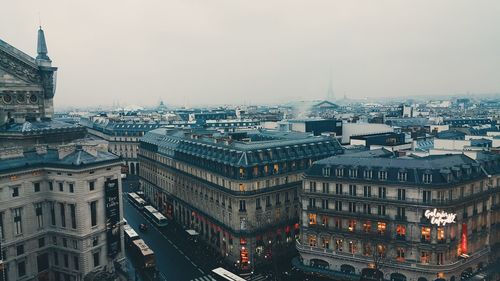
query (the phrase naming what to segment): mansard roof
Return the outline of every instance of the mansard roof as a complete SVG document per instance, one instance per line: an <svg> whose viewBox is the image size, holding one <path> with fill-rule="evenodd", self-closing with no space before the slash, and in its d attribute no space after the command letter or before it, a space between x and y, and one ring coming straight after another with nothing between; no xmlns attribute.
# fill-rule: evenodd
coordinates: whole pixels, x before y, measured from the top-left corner
<svg viewBox="0 0 500 281"><path fill-rule="evenodd" d="M219 162L233 166L248 167L261 164L274 163L312 158L322 158L337 154L343 153L343 149L336 139L326 136L313 136L302 133L261 130L245 132L244 138L239 140L232 139L229 134L218 134L213 131L203 130L170 130L166 128L160 128L149 132L141 139L141 143L155 145L160 153L181 153Z"/></svg>
<svg viewBox="0 0 500 281"><path fill-rule="evenodd" d="M315 177L324 177L332 180L353 181L364 181L377 182L396 183L404 185L449 185L487 176L500 173L500 156L491 154L485 154L474 160L462 154L450 155L438 155L423 157L379 157L353 153L340 156L335 156L315 162L311 168L306 172L306 176ZM387 179L383 179L379 178L379 171L387 171ZM424 183L424 174L431 175L432 178L430 183ZM330 175L325 177L323 172L323 168L330 168ZM402 180L399 176L400 171L406 173L406 180ZM350 169L354 169L358 172L352 178L349 172ZM371 178L365 178L365 171L371 171ZM344 170L342 175L337 175L336 170L340 169Z"/></svg>

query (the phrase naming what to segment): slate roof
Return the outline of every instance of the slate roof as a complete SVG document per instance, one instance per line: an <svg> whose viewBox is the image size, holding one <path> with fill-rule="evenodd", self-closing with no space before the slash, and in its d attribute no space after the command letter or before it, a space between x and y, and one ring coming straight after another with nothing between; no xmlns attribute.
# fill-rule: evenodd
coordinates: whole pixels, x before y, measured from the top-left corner
<svg viewBox="0 0 500 281"><path fill-rule="evenodd" d="M259 164L272 163L310 158L322 158L337 154L343 153L343 149L336 139L326 136L313 136L304 133L272 131L264 130L246 132L246 139L251 141L239 141L230 138L228 134L219 134L212 131L204 130L171 130L164 128L160 128L149 132L141 139L141 145L146 144L152 145L161 153L167 153L178 152L193 156L234 166L244 167L248 167Z"/></svg>
<svg viewBox="0 0 500 281"><path fill-rule="evenodd" d="M407 185L447 185L483 177L487 177L488 174L496 174L500 173L500 155L485 154L476 161L462 154L454 155L436 155L419 158L411 157L374 157L371 155L366 155L353 153L341 156L335 156L315 162L311 168L306 172L306 176L330 178L329 179L376 182L395 183ZM432 183L423 183L423 174L428 174L432 175ZM399 172L407 172L407 180L403 182L399 180L398 176ZM372 179L366 179L364 174L365 170L372 170ZM357 169L357 177L349 177L349 169ZM387 179L379 179L379 171L387 171ZM330 168L330 176L326 177L323 174L323 168ZM343 176L337 178L336 169L343 169Z"/></svg>
<svg viewBox="0 0 500 281"><path fill-rule="evenodd" d="M60 160L57 149L51 149L49 148L45 154L37 154L37 152L33 151L24 152L23 157L20 157L8 159L4 159L0 161L0 173L4 173L19 170L24 170L28 168L39 168L48 167L61 168L76 169L98 164L112 162L119 162L121 161L119 157L109 152L97 151L97 155L95 156L81 149L77 149Z"/></svg>

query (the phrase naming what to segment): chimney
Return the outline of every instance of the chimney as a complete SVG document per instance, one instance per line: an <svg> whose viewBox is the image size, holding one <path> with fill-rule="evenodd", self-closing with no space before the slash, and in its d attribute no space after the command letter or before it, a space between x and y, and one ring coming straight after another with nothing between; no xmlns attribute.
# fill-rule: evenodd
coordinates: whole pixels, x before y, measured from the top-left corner
<svg viewBox="0 0 500 281"><path fill-rule="evenodd" d="M74 144L69 144L65 145L61 145L57 147L58 151L58 156L59 160L63 159L67 156L72 153L76 150L76 145Z"/></svg>

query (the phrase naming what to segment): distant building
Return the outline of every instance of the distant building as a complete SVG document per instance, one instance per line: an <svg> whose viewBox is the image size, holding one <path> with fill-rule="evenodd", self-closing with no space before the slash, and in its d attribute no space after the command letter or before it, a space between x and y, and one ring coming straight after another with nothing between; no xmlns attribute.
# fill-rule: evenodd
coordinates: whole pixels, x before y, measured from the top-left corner
<svg viewBox="0 0 500 281"><path fill-rule="evenodd" d="M332 133L338 136L342 136L342 121L333 119L314 119L295 119L285 120L278 122L280 132L281 131L290 131L307 133L311 133L314 135L320 135L323 133Z"/></svg>
<svg viewBox="0 0 500 281"><path fill-rule="evenodd" d="M314 161L343 152L337 140L326 136L313 136L301 133L260 130L221 134L212 130L185 130L161 128L149 132L141 139L138 157L140 165L140 183L148 200L169 218L181 224L185 227L195 229L208 242L212 249L243 270L250 270L290 251L298 234L299 194L303 173Z"/></svg>

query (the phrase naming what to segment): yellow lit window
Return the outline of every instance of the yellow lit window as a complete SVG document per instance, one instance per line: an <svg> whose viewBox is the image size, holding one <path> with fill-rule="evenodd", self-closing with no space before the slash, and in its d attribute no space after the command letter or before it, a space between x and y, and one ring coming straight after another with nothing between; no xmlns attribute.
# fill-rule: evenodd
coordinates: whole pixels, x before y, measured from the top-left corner
<svg viewBox="0 0 500 281"><path fill-rule="evenodd" d="M372 223L369 221L365 222L363 225L363 229L365 233L367 233L371 232Z"/></svg>
<svg viewBox="0 0 500 281"><path fill-rule="evenodd" d="M385 233L386 229L386 223L382 222L378 222L377 226L377 230L379 234L383 235Z"/></svg>
<svg viewBox="0 0 500 281"><path fill-rule="evenodd" d="M240 183L239 185L239 189L241 192L245 191L246 187L245 184Z"/></svg>
<svg viewBox="0 0 500 281"><path fill-rule="evenodd" d="M336 238L335 243L336 250L342 252L343 248L343 240L341 239L337 239Z"/></svg>
<svg viewBox="0 0 500 281"><path fill-rule="evenodd" d="M404 238L406 234L406 227L403 225L397 225L396 228L396 232L398 233L396 233L399 238Z"/></svg>
<svg viewBox="0 0 500 281"><path fill-rule="evenodd" d="M380 257L384 257L386 252L386 246L381 244L378 244L377 247L377 252Z"/></svg>
<svg viewBox="0 0 500 281"><path fill-rule="evenodd" d="M309 214L309 224L311 225L315 225L317 222L317 215L315 214Z"/></svg>
<svg viewBox="0 0 500 281"><path fill-rule="evenodd" d="M326 249L329 249L329 245L330 239L329 237L322 237L322 247Z"/></svg>
<svg viewBox="0 0 500 281"><path fill-rule="evenodd" d="M430 227L425 227L425 226L421 228L421 240L424 241L428 241L426 242L430 241L430 237L431 231Z"/></svg>
<svg viewBox="0 0 500 281"><path fill-rule="evenodd" d="M425 264L429 263L430 259L430 255L429 252L425 251L422 251L421 254L420 259L421 263L425 263Z"/></svg>
<svg viewBox="0 0 500 281"><path fill-rule="evenodd" d="M316 247L317 244L316 235L310 235L308 236L309 246L314 247Z"/></svg>
<svg viewBox="0 0 500 281"><path fill-rule="evenodd" d="M279 165L278 164L274 164L273 167L273 173L278 173L279 169Z"/></svg>
<svg viewBox="0 0 500 281"><path fill-rule="evenodd" d="M438 241L444 241L445 239L445 232L443 227L438 227L437 230L437 237Z"/></svg>
<svg viewBox="0 0 500 281"><path fill-rule="evenodd" d="M356 227L356 221L354 220L349 220L348 226L348 230L351 232L354 232Z"/></svg>

